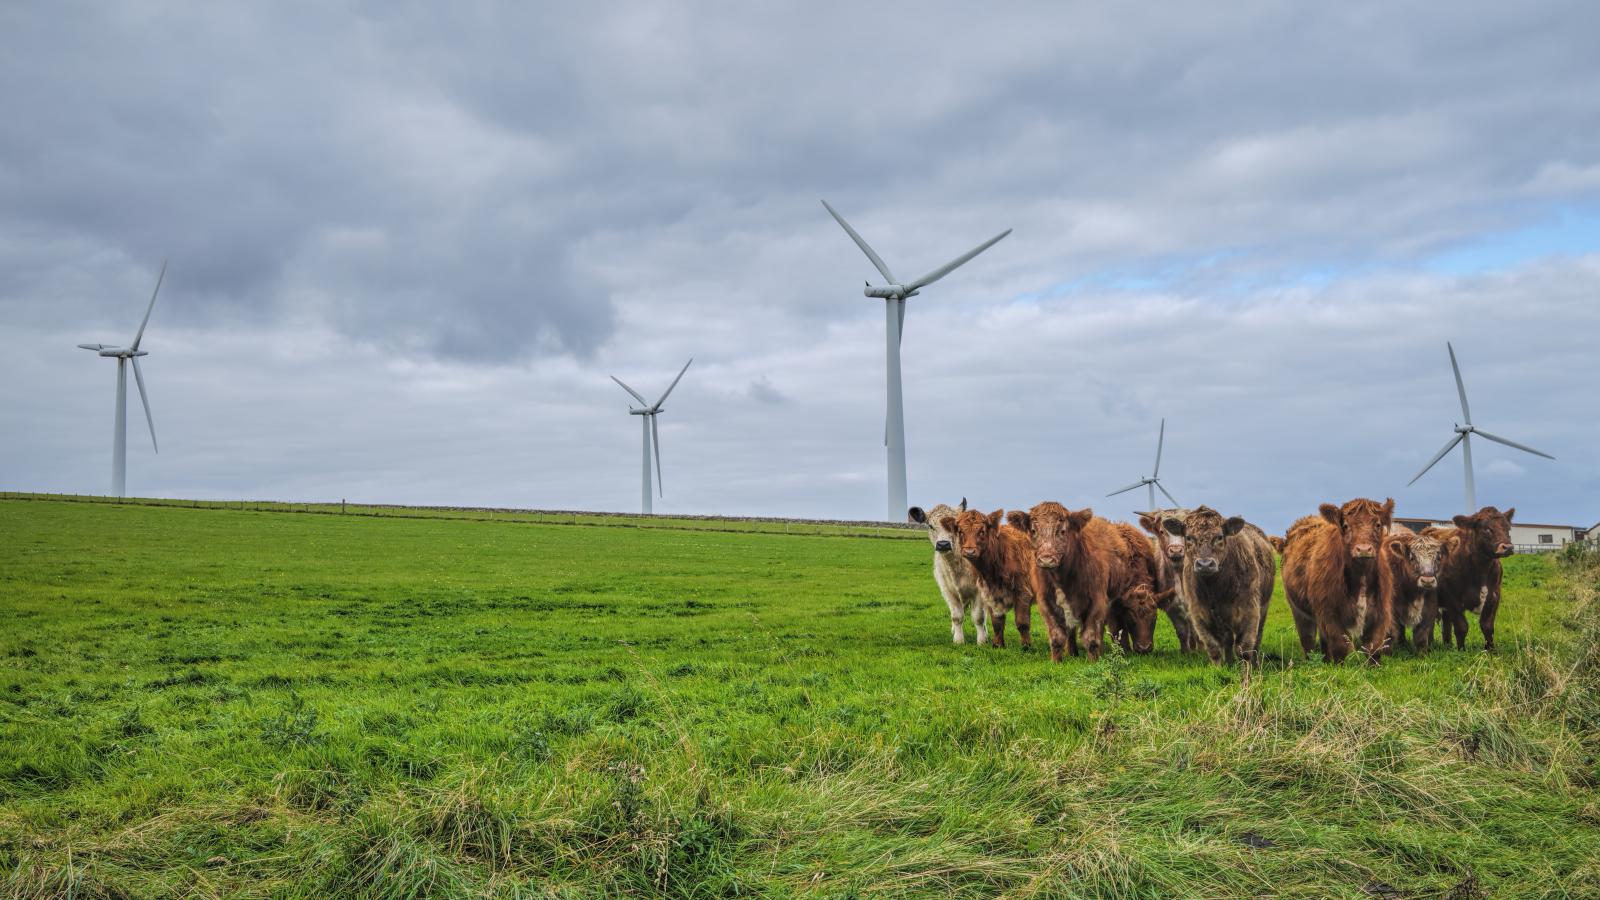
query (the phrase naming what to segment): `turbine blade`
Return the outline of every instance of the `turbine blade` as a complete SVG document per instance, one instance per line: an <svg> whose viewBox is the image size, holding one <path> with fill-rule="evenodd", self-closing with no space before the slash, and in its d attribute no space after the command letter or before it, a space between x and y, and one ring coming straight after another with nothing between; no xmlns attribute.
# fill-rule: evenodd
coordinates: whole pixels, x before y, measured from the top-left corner
<svg viewBox="0 0 1600 900"><path fill-rule="evenodd" d="M1146 481L1142 480L1112 492L1106 495L1108 497L1115 496L1119 494L1133 490L1146 484Z"/></svg>
<svg viewBox="0 0 1600 900"><path fill-rule="evenodd" d="M1458 433L1455 437L1448 442L1411 480L1408 485L1413 484L1419 479L1462 440L1466 435L1463 433Z"/></svg>
<svg viewBox="0 0 1600 900"><path fill-rule="evenodd" d="M163 280L167 263L164 259L157 282L148 306L147 311L130 348L135 351L139 349L141 340L152 311Z"/></svg>
<svg viewBox="0 0 1600 900"><path fill-rule="evenodd" d="M648 402L637 392L614 376L609 377L614 381L645 407L649 407Z"/></svg>
<svg viewBox="0 0 1600 900"><path fill-rule="evenodd" d="M661 465L659 447L659 433L657 427L657 416L653 414L649 416L651 423L652 441L655 457L657 472L657 478L658 496L664 496L664 490L662 483Z"/></svg>
<svg viewBox="0 0 1600 900"><path fill-rule="evenodd" d="M691 357L668 388L654 406L658 409L681 379L693 361Z"/></svg>
<svg viewBox="0 0 1600 900"><path fill-rule="evenodd" d="M847 233L868 258L884 278L891 284L898 283L885 263L863 238L828 204L826 200L822 200L822 204Z"/></svg>
<svg viewBox="0 0 1600 900"><path fill-rule="evenodd" d="M1486 439L1512 447L1535 455L1554 460L1556 458L1551 455L1519 443L1486 432L1475 428L1473 432Z"/></svg>
<svg viewBox="0 0 1600 900"><path fill-rule="evenodd" d="M153 423L153 419L139 362L137 357L132 357L133 369L137 385L146 416L155 452L159 453L159 448Z"/></svg>
<svg viewBox="0 0 1600 900"><path fill-rule="evenodd" d="M969 261L1011 233L1011 229L1008 229L941 267L926 274L906 286L910 292L933 283L941 279L957 268Z"/></svg>
<svg viewBox="0 0 1600 900"><path fill-rule="evenodd" d="M905 315L906 317L907 304L906 300L902 298L898 302L897 342L903 345L903 338Z"/></svg>
<svg viewBox="0 0 1600 900"><path fill-rule="evenodd" d="M1157 489L1172 503L1174 508L1180 508L1182 505L1161 485L1159 481L1155 481L1154 483Z"/></svg>
<svg viewBox="0 0 1600 900"><path fill-rule="evenodd" d="M106 348L106 345L100 344L81 343L76 346L85 350L98 351Z"/></svg>
<svg viewBox="0 0 1600 900"><path fill-rule="evenodd" d="M1160 432L1158 440L1158 451L1156 456L1154 470L1151 478L1158 478L1163 446L1164 446L1164 417L1161 421Z"/></svg>
<svg viewBox="0 0 1600 900"><path fill-rule="evenodd" d="M1465 424L1471 425L1470 411L1463 381L1452 345L1447 341L1447 345L1464 418Z"/></svg>

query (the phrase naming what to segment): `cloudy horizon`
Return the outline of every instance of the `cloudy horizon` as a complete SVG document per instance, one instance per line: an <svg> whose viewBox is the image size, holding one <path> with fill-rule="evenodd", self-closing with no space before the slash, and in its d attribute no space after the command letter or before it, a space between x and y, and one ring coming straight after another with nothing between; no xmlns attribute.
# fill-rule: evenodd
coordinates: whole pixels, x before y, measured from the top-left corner
<svg viewBox="0 0 1600 900"><path fill-rule="evenodd" d="M1600 477L1590 465L1600 385L1600 107L1599 8L1584 4L1248 4L1216 11L1005 3L975 16L958 6L754 8L625 4L598 10L479 3L439 12L426 7L201 8L20 4L0 14L8 39L0 155L1 424L0 489L106 493L115 367L73 345L130 341L163 258L172 262L145 339L143 365L162 451L154 454L130 384L128 491L132 495L636 510L640 433L612 374L653 398L691 355L696 360L660 418L664 491L655 511L868 519L884 515L883 312L860 284L881 279L817 201L829 200L900 273L925 271L1008 227L1014 234L910 302L903 349L910 500L1014 508L1048 498L1126 519L1144 495L1102 496L1148 473L1160 419L1168 421L1162 480L1178 499L1241 514L1276 532L1323 501L1393 496L1403 515L1450 516L1463 503L1459 450L1408 488L1460 418L1444 342L1454 342L1478 426L1556 455L1554 462L1475 442L1479 503L1517 507L1519 520L1588 526L1600 518Z"/></svg>

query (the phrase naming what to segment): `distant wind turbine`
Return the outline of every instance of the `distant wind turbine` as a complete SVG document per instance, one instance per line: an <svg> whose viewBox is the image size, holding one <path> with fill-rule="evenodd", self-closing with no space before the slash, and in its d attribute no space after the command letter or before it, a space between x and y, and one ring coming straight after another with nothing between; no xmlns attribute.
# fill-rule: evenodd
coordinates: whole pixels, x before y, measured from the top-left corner
<svg viewBox="0 0 1600 900"><path fill-rule="evenodd" d="M1159 482L1159 470L1164 442L1164 417L1161 422L1158 440L1158 447L1154 465L1153 474L1105 496L1110 497L1135 489L1141 486L1146 486L1148 493L1148 510L1158 510L1155 500L1155 491L1159 489L1175 507L1181 506Z"/></svg>
<svg viewBox="0 0 1600 900"><path fill-rule="evenodd" d="M656 425L656 417L663 409L662 405L692 363L692 357L662 395L654 404L650 404L640 394L613 375L612 379L644 407L636 409L630 406L630 415L641 416L643 429L642 458L642 512L649 515L652 511L651 474L650 464L653 444L655 449L656 476L660 492L661 471L659 449L659 435Z"/></svg>
<svg viewBox="0 0 1600 900"><path fill-rule="evenodd" d="M1549 459L1556 459L1546 453L1479 429L1473 425L1463 381L1452 345L1447 341L1448 350L1465 424L1454 424L1455 436L1407 484L1413 484L1455 447L1458 443L1462 445L1464 466L1466 513L1471 514L1479 509L1476 499L1470 435L1475 434L1485 439Z"/></svg>
<svg viewBox="0 0 1600 900"><path fill-rule="evenodd" d="M864 296L886 300L886 352L887 404L884 442L887 450L888 496L886 521L901 521L906 514L907 504L905 441L900 353L907 298L918 294L921 289L941 279L1011 233L1008 229L953 260L910 282L900 283L881 258L826 200L821 203L866 256L888 283L877 288L867 283Z"/></svg>
<svg viewBox="0 0 1600 900"><path fill-rule="evenodd" d="M141 350L140 345L164 277L166 265L164 261L145 315L130 346L125 348L101 344L79 343L80 348L97 352L100 357L117 359L117 389L115 407L112 471L112 491L114 496L125 497L126 451L126 376L128 364L131 363L152 439L153 448L159 453L151 412L138 358L148 355L148 351Z"/></svg>

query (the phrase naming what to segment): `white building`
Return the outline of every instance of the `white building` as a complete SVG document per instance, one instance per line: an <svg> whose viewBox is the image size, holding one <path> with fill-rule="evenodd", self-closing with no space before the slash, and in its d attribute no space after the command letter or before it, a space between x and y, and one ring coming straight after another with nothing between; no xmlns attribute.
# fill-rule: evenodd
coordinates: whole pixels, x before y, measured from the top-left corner
<svg viewBox="0 0 1600 900"><path fill-rule="evenodd" d="M1592 528L1584 528L1579 526L1538 524L1513 521L1511 528L1511 539L1518 552L1539 552L1559 550L1567 544L1588 539L1592 541L1600 537L1600 522ZM1394 522L1417 532L1430 525L1445 527L1454 526L1451 520L1404 517L1396 516Z"/></svg>

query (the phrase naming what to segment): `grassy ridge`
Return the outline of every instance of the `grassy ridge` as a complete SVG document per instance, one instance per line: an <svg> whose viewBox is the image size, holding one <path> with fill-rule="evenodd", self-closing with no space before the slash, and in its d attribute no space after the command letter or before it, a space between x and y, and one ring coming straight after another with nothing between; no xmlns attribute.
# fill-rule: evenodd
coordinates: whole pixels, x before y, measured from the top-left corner
<svg viewBox="0 0 1600 900"><path fill-rule="evenodd" d="M1296 640L1280 597L1267 626L1267 667L1244 686L1236 673L1178 656L1164 625L1155 656L1050 666L1042 654L951 646L924 542L732 533L0 501L0 739L0 889L15 895L368 895L794 894L1480 896L1593 896L1600 881L1599 644L1592 569L1559 572L1551 558L1510 559L1501 621L1504 651L1395 656L1378 671L1283 661Z"/></svg>

